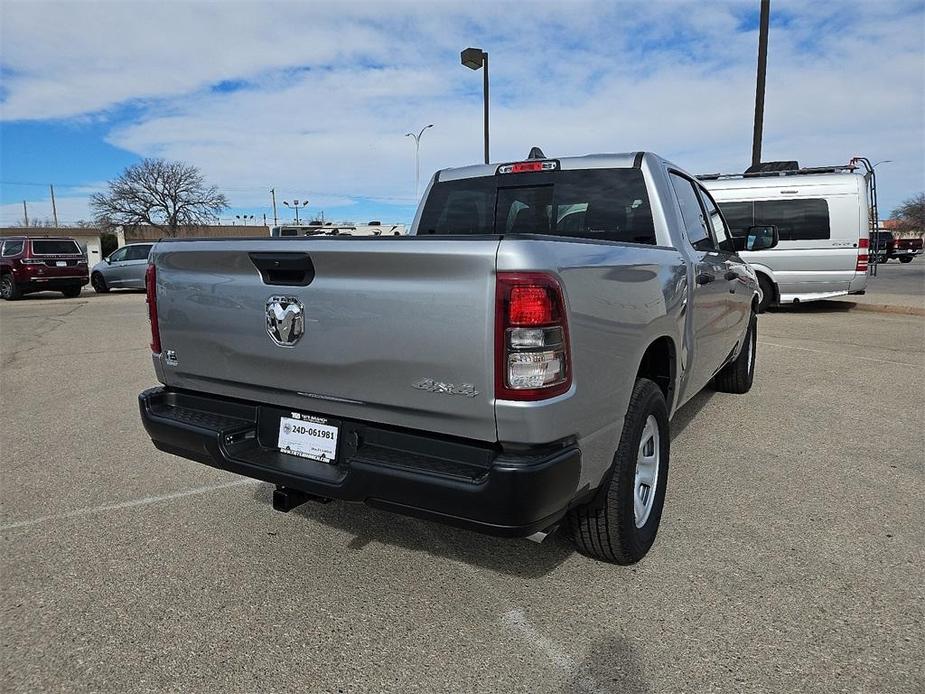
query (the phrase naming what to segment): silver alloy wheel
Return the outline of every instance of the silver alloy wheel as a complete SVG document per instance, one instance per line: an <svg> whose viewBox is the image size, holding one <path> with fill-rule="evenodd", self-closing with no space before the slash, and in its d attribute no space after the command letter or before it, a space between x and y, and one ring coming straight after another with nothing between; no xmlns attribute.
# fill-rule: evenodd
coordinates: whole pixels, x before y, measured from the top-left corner
<svg viewBox="0 0 925 694"><path fill-rule="evenodd" d="M0 282L0 296L4 299L8 299L12 294L12 281L9 276L4 276Z"/></svg>
<svg viewBox="0 0 925 694"><path fill-rule="evenodd" d="M655 498L659 472L660 444L660 436L658 423L654 415L650 414L647 418L641 436L638 451L633 493L635 524L637 528L643 527L647 521L653 507Z"/></svg>

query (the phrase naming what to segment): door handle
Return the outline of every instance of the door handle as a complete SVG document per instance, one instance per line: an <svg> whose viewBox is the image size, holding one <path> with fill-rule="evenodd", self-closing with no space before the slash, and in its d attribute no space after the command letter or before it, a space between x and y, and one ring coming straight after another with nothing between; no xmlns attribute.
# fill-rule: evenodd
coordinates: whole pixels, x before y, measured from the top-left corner
<svg viewBox="0 0 925 694"><path fill-rule="evenodd" d="M728 270L724 275L724 279L728 281L733 281L739 278L739 274L732 270Z"/></svg>
<svg viewBox="0 0 925 694"><path fill-rule="evenodd" d="M710 283L714 281L715 277L714 275L706 273L701 273L696 276L696 283L699 285L705 285Z"/></svg>

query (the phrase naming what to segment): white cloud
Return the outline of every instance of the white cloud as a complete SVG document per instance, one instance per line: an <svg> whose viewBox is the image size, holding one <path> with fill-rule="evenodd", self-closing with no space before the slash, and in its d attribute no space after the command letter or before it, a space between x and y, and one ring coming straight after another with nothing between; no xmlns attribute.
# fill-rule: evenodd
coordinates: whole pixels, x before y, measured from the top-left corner
<svg viewBox="0 0 925 694"><path fill-rule="evenodd" d="M59 223L71 225L79 221L91 219L88 204L88 192L76 195L61 196L56 192L55 202ZM28 214L31 223L53 221L53 211L49 195L37 196L33 194L25 197ZM0 205L0 226L20 226L24 218L23 201Z"/></svg>
<svg viewBox="0 0 925 694"><path fill-rule="evenodd" d="M439 168L481 159L481 76L458 65L458 50L479 44L491 52L493 160L517 159L538 144L550 155L652 149L695 171L740 170L749 162L757 31L741 28L752 3L372 3L359 4L129 3L3 4L1 56L6 74L2 115L5 120L63 118L118 111L120 103L141 107L129 119L116 118L108 140L136 154L182 159L200 166L210 180L227 190L235 206L266 206L267 188L340 207L359 197L409 204L413 202L413 145L403 132L433 122L422 143L422 178ZM885 207L925 186L925 76L921 6L914 3L774 3L765 125L765 159L798 159L806 165L843 162L856 153L896 162L880 170ZM236 83L231 91L214 87L228 80Z"/></svg>

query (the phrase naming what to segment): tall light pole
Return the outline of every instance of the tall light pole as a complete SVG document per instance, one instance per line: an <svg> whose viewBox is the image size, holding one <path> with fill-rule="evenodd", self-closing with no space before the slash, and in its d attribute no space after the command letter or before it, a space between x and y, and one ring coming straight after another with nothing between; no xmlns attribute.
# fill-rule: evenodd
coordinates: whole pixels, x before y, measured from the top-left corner
<svg viewBox="0 0 925 694"><path fill-rule="evenodd" d="M287 201L283 201L284 206L289 207L295 211L295 221L298 226L299 223L299 211L300 207L303 208L309 206L309 200L304 200L300 205L300 201L298 199L294 199L292 205Z"/></svg>
<svg viewBox="0 0 925 694"><path fill-rule="evenodd" d="M434 127L434 124L429 124L420 130L416 136L413 132L406 133L405 136L411 137L414 139L415 147L415 196L417 201L419 194L420 168L420 140L425 130Z"/></svg>
<svg viewBox="0 0 925 694"><path fill-rule="evenodd" d="M768 43L770 7L770 0L761 0L760 8L759 41L754 122L752 156L752 167L757 167L761 162L761 155L763 131L763 123Z"/></svg>
<svg viewBox="0 0 925 694"><path fill-rule="evenodd" d="M483 93L484 127L484 161L487 165L490 161L489 156L489 83L488 60L488 53L479 48L474 48L470 47L461 52L461 64L473 70L483 69Z"/></svg>

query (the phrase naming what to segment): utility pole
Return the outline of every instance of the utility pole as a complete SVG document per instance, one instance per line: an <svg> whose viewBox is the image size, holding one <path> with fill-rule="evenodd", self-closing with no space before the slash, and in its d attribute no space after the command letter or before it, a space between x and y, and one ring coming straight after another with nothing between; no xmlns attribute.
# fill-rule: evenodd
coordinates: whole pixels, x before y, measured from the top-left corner
<svg viewBox="0 0 925 694"><path fill-rule="evenodd" d="M752 167L761 164L761 156L763 129L763 120L765 92L769 26L770 0L761 0L760 11L759 41L754 122L752 154Z"/></svg>
<svg viewBox="0 0 925 694"><path fill-rule="evenodd" d="M25 227L29 228L29 221L26 201L24 199L23 201L24 221Z"/></svg>
<svg viewBox="0 0 925 694"><path fill-rule="evenodd" d="M50 184L49 187L50 188L51 202L53 213L54 224L56 228L59 226L58 221L54 191L53 185Z"/></svg>
<svg viewBox="0 0 925 694"><path fill-rule="evenodd" d="M278 226L277 208L276 203L275 192L275 188L271 188L270 190L272 197L273 218L274 222L274 226Z"/></svg>

